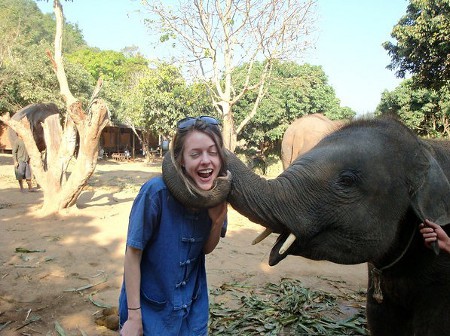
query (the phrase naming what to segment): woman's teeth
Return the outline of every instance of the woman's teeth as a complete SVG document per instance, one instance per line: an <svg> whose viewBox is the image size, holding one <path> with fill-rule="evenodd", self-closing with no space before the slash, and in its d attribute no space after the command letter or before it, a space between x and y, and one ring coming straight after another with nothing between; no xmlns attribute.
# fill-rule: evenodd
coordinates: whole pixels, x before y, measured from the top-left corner
<svg viewBox="0 0 450 336"><path fill-rule="evenodd" d="M203 178L207 178L207 177L211 176L211 175L213 171L212 169L208 169L204 170L198 171L198 175Z"/></svg>

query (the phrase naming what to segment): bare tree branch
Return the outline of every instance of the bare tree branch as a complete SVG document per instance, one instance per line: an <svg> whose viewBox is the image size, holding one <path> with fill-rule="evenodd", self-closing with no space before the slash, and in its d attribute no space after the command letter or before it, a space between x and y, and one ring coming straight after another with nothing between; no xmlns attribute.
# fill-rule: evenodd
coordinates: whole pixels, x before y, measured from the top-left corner
<svg viewBox="0 0 450 336"><path fill-rule="evenodd" d="M63 28L63 24L64 20L62 6L58 0L54 0L53 6L55 15L56 22L55 45L55 55L53 63L53 68L58 79L60 86L60 92L67 104L69 106L77 100L72 94L69 88L67 78L63 64L62 49Z"/></svg>
<svg viewBox="0 0 450 336"><path fill-rule="evenodd" d="M178 9L164 6L161 0L142 0L152 17L152 28L160 29L161 33L175 36L181 50L177 50L181 56L180 61L185 62L187 57L193 58L196 62L189 62L190 65L197 64L197 68L190 67L194 79L201 79L209 86L213 104L223 116L223 131L226 146L233 151L237 135L254 116L258 106L265 93L265 83L270 77L273 61L299 58L306 48L310 47L309 35L312 30L315 0L194 0L193 5L191 1L180 1ZM253 109L238 127L234 128L232 107L248 91L256 91L258 95ZM235 68L246 65L247 75L237 91L233 75ZM265 64L258 80L252 79L255 62Z"/></svg>

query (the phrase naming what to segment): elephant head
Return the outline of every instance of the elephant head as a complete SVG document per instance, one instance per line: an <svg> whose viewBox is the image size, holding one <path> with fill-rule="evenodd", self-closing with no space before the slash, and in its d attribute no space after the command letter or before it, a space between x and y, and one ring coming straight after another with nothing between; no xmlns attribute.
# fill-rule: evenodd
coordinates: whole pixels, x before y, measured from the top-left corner
<svg viewBox="0 0 450 336"><path fill-rule="evenodd" d="M44 151L48 145L45 143L44 130L42 125L47 121L55 123L59 123L59 110L57 106L52 103L44 104L46 103L37 103L35 104L31 104L23 108L15 113L12 117L12 119L18 121L27 118L32 133L37 147L40 152ZM8 135L10 143L14 143L17 137L16 133L10 128ZM56 138L51 140L57 140Z"/></svg>

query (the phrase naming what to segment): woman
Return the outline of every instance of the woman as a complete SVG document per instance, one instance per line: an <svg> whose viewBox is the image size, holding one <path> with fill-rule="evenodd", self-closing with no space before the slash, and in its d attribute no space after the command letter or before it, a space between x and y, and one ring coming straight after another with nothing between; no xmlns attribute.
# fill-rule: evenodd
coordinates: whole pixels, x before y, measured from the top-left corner
<svg viewBox="0 0 450 336"><path fill-rule="evenodd" d="M227 203L223 203L211 209L189 209L177 201L169 191L161 176L152 179L144 184L134 202L130 215L124 266L124 282L119 300L121 335L207 335L209 308L205 266L205 255L213 251L226 228ZM207 190L212 188L217 177L225 174L223 141L217 120L211 117L203 116L198 118L187 117L178 122L170 153L177 169L189 187Z"/></svg>

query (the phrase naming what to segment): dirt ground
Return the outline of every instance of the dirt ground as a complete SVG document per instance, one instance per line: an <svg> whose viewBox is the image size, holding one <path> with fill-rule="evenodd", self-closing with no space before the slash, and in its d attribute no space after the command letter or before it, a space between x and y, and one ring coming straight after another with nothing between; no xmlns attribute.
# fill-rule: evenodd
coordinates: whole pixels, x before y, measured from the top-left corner
<svg viewBox="0 0 450 336"><path fill-rule="evenodd" d="M117 335L118 333L96 324L95 320L104 305L116 306L122 279L125 243L128 217L132 202L141 184L161 171L160 163L146 164L140 161L118 163L111 160L99 161L94 175L78 200L77 206L58 215L42 218L36 215L42 201L42 192L21 193L14 178L11 155L0 153L0 335L62 335L58 330L63 330L66 335ZM286 277L301 280L306 287L333 292L346 290L357 291L366 289L367 274L366 265L343 266L323 261L312 261L299 257L290 256L274 267L268 266L268 259L275 237L270 238L252 247L251 242L263 228L251 222L230 207L227 238L222 239L215 251L207 256L207 270L209 286L213 289L230 282L253 284L277 282Z"/></svg>

